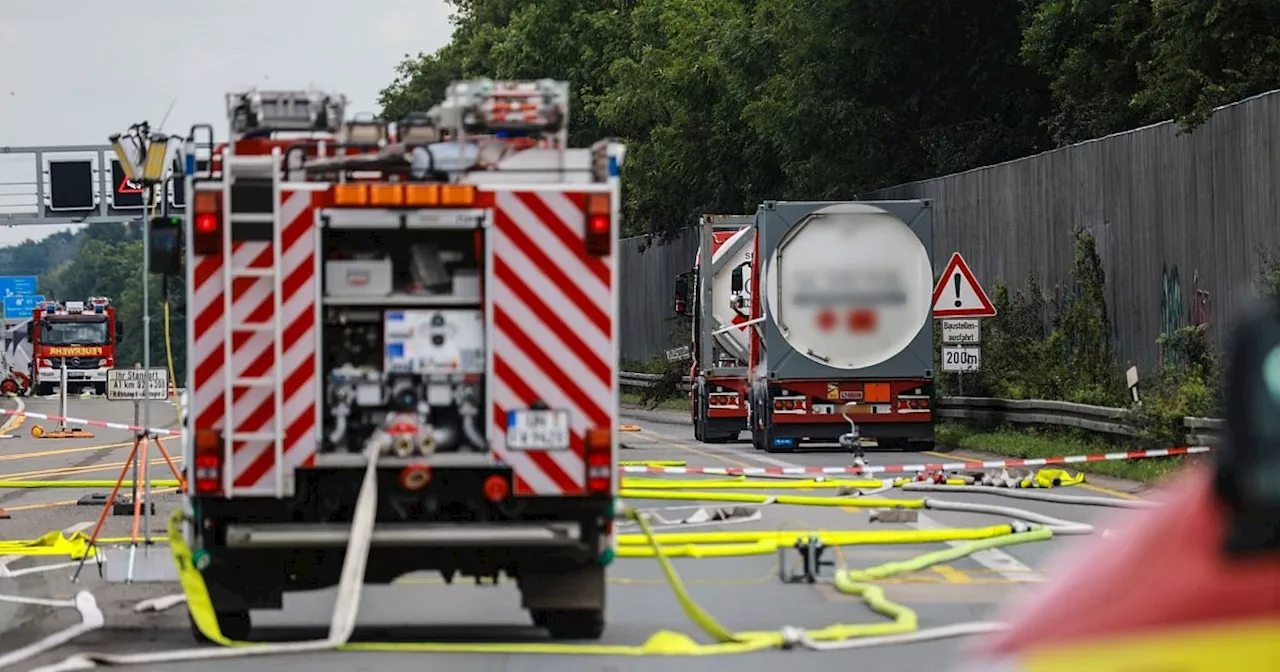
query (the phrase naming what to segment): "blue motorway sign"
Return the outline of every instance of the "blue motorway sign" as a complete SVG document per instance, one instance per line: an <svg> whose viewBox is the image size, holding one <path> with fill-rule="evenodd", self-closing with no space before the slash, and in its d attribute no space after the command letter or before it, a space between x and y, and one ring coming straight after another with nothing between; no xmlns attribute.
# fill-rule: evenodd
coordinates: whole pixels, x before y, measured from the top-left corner
<svg viewBox="0 0 1280 672"><path fill-rule="evenodd" d="M37 280L36 276L0 276L0 297L4 297L28 295L34 295L37 290Z"/></svg>
<svg viewBox="0 0 1280 672"><path fill-rule="evenodd" d="M8 295L3 298L4 313L6 320L18 320L26 318L30 318L36 306L46 298L42 295Z"/></svg>

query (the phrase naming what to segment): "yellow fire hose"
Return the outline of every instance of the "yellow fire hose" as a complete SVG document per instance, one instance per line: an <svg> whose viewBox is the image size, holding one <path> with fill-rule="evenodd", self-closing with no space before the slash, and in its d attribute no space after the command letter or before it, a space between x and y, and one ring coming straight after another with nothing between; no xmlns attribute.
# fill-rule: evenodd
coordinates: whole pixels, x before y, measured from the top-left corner
<svg viewBox="0 0 1280 672"><path fill-rule="evenodd" d="M648 557L656 557L675 596L686 616L716 643L702 645L685 634L666 630L655 633L643 645L625 645L534 643L449 643L441 642L407 643L347 643L337 648L352 651L406 651L448 653L563 654L631 656L656 655L709 655L750 652L784 645L784 636L778 631L730 632L691 597L669 559L670 555L661 540L698 537L711 540L749 537L752 533L698 533L683 535L655 535L647 521L630 507L624 514L640 526L642 535L632 535L635 545L645 545ZM1045 527L1017 534L1007 524L973 531L961 530L920 531L960 533L951 537L943 535L936 539L963 538L964 533L980 539L956 548L923 555L911 560L851 571L843 568L835 573L835 586L840 592L861 597L868 608L893 620L884 623L831 625L805 634L814 641L840 641L852 638L912 632L918 628L917 614L909 608L886 599L883 589L865 582L917 570L992 548L1049 539L1053 533ZM221 633L206 588L181 531L182 513L174 512L169 524L169 539L188 606L198 630L213 642L232 647L252 647L260 644L230 640ZM773 533L775 541L797 533ZM909 535L917 531L881 533ZM922 543L922 539L898 543Z"/></svg>

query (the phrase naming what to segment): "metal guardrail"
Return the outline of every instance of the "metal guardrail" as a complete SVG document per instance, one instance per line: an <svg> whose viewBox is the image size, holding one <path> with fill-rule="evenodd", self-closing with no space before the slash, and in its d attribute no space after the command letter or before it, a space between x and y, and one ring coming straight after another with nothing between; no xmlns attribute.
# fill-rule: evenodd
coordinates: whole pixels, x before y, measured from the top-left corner
<svg viewBox="0 0 1280 672"><path fill-rule="evenodd" d="M1048 400L1015 400L979 397L941 397L936 415L946 418L1070 427L1115 436L1134 437L1140 434L1133 424L1134 412L1126 409ZM1224 421L1216 418L1186 417L1183 421L1188 445L1214 445L1220 441L1224 430ZM661 375L621 371L619 378L622 388L642 389L652 387ZM690 378L684 376L680 389L688 390Z"/></svg>

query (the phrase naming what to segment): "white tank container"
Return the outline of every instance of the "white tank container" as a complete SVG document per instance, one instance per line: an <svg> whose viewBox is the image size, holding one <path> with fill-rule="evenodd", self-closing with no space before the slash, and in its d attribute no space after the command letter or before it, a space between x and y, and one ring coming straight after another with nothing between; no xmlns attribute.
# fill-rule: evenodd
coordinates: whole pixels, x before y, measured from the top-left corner
<svg viewBox="0 0 1280 672"><path fill-rule="evenodd" d="M774 252L765 258L764 293L769 316L792 349L817 364L844 370L859 370L886 362L910 346L930 318L933 278L929 254L915 232L902 220L876 207L859 204L843 204L823 209L785 233ZM724 285L728 293L730 267L725 268Z"/></svg>
<svg viewBox="0 0 1280 672"><path fill-rule="evenodd" d="M726 326L737 320L741 322L747 319L738 316L731 307L730 302L733 295L732 288L732 270L749 259L754 247L753 243L754 229L749 226L738 231L717 247L713 256L714 263L720 263L729 250L735 250L712 278L712 297L711 302L712 314L717 322ZM744 327L713 336L718 346L729 352L748 352L750 339L748 328ZM743 244L734 248L741 239ZM742 312L749 314L749 307ZM750 278L749 272L745 277Z"/></svg>

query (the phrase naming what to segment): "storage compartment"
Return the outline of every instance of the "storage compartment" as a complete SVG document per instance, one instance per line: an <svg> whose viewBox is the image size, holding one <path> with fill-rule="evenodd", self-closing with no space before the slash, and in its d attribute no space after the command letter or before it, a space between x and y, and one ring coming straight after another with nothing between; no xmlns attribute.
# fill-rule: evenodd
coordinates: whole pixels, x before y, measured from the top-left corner
<svg viewBox="0 0 1280 672"><path fill-rule="evenodd" d="M327 282L327 293L332 296L340 296L385 297L392 293L392 261L388 258L378 259L344 260L331 260L325 262L325 274Z"/></svg>
<svg viewBox="0 0 1280 672"><path fill-rule="evenodd" d="M433 299L442 299L445 303L480 302L480 283L479 230L327 230L324 241L325 269L325 296L350 303L363 297L393 297L392 305L416 298L427 304Z"/></svg>

